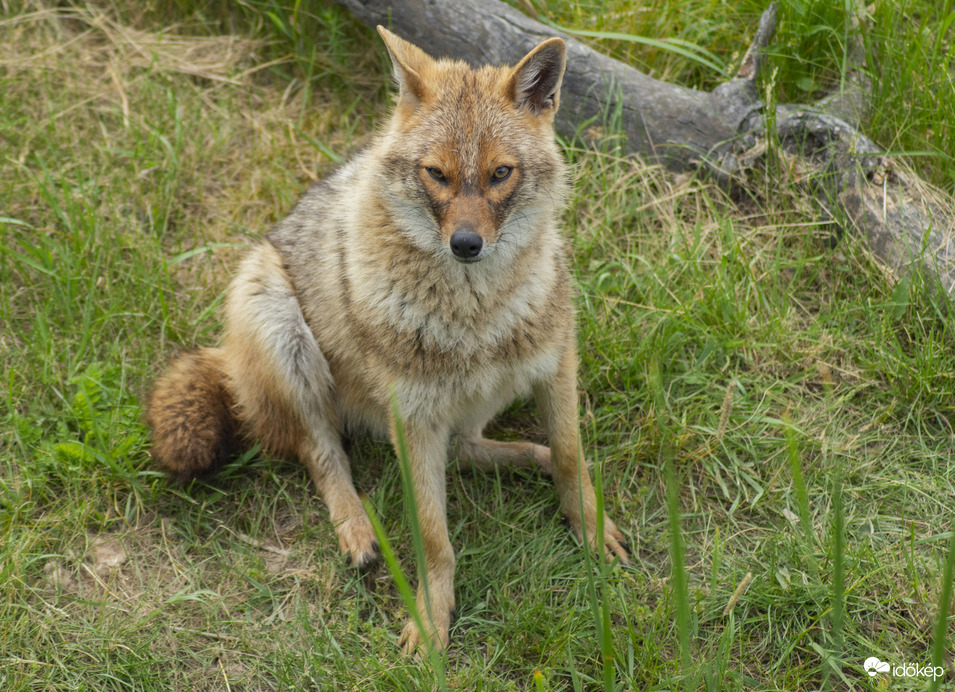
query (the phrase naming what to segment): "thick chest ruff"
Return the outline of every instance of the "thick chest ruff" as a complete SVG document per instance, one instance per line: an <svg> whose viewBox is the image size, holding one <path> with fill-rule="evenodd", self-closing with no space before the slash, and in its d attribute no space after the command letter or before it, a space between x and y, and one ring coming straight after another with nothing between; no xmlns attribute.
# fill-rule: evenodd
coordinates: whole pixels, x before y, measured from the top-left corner
<svg viewBox="0 0 955 692"><path fill-rule="evenodd" d="M301 236L297 231L293 248L280 227L268 237L280 254L295 294L309 298L302 306L303 315L330 366L343 423L383 430L392 391L409 414L441 419L453 429L472 419L475 412L487 417L518 395L528 392L531 383L556 373L562 345L573 333L573 313L564 247L555 234L546 254L525 249L513 257L502 254L475 265L465 265L422 251L394 232L386 242L367 242L360 228L339 227L320 234L330 243L325 252L296 252ZM325 258L316 271L316 256ZM339 311L326 309L337 304Z"/></svg>

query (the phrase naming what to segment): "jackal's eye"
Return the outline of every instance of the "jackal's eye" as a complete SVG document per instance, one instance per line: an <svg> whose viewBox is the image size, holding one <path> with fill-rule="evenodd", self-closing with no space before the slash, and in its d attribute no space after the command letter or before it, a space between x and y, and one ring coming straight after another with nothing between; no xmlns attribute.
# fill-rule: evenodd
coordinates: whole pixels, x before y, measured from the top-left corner
<svg viewBox="0 0 955 692"><path fill-rule="evenodd" d="M502 181L508 178L512 172L513 168L509 166L499 166L492 174L492 181L497 182Z"/></svg>
<svg viewBox="0 0 955 692"><path fill-rule="evenodd" d="M441 182L446 182L446 177L444 173L441 169L434 167L427 167L426 169L430 176L434 179Z"/></svg>

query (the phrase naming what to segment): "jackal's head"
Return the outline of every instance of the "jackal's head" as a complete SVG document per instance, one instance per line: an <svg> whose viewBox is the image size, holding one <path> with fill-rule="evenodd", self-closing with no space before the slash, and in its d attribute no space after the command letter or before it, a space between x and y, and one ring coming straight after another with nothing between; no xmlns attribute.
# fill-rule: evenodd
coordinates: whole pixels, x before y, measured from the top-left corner
<svg viewBox="0 0 955 692"><path fill-rule="evenodd" d="M514 67L485 67L473 69L461 61L435 60L414 45L379 27L393 63L399 94L395 112L383 139L382 182L395 224L417 247L467 264L495 256L501 259L529 250L547 250L539 246L552 242L556 215L566 195L567 175L553 136L553 119L558 107L560 86L565 66L564 41L556 37L539 44Z"/></svg>

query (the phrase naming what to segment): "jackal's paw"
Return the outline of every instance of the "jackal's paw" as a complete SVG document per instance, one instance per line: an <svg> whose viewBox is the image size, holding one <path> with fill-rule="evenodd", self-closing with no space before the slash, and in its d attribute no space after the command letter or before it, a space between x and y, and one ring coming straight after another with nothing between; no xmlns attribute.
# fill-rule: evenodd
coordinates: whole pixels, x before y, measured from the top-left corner
<svg viewBox="0 0 955 692"><path fill-rule="evenodd" d="M609 517L605 516L603 536L604 540L602 548L604 557L609 563L618 558L623 565L630 564L629 549L623 534ZM596 520L591 518L586 532L588 542L592 548L599 551L597 543ZM567 520L576 536L583 542L583 532L581 528L580 520L567 516Z"/></svg>
<svg viewBox="0 0 955 692"><path fill-rule="evenodd" d="M349 560L352 567L363 570L372 566L380 557L379 546L370 521L362 510L361 515L356 515L342 522L336 527L341 551Z"/></svg>
<svg viewBox="0 0 955 692"><path fill-rule="evenodd" d="M621 564L630 565L629 548L623 534L609 518L605 518L604 539L604 544L603 549L605 558L609 563L615 559L619 559Z"/></svg>
<svg viewBox="0 0 955 692"><path fill-rule="evenodd" d="M449 633L450 613L445 623L436 625L428 621L427 617L423 617L423 623L426 629L430 629L429 637L423 636L414 620L409 620L405 625L400 636L399 643L405 655L413 655L424 656L432 648L440 652L447 648L449 640Z"/></svg>

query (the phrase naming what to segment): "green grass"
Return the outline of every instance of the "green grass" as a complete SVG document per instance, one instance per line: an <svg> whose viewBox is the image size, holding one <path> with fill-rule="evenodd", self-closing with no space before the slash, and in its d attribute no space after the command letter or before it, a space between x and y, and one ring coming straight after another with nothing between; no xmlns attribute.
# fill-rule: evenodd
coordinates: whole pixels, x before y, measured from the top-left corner
<svg viewBox="0 0 955 692"><path fill-rule="evenodd" d="M285 213L308 182L358 146L387 111L388 61L376 37L335 7L242 2L11 6L0 26L0 689L359 689L566 690L619 689L865 689L864 659L947 667L940 689L952 684L951 584L955 506L955 355L951 307L916 276L895 282L853 241L832 244L830 225L786 177L768 178L734 202L708 183L568 142L578 181L565 223L575 247L584 435L614 519L630 538L634 565L612 569L589 558L561 524L550 482L533 473L449 476L449 524L458 562L452 645L440 666L400 656L396 642L407 611L391 572L355 575L338 554L336 536L302 466L250 452L216 477L184 488L173 487L151 466L140 404L150 382L176 348L216 342L222 293L242 247ZM880 58L873 82L876 106L864 128L886 149L928 152L916 159L922 174L952 192L952 3L876 3L859 36ZM550 21L581 30L681 39L703 48L732 70L763 6L753 3L684 2L642 9L621 2L560 2L538 10ZM844 5L786 2L769 72L781 102L811 99L840 83L853 30ZM414 575L412 526L403 517L400 467L388 445L357 439L351 450L357 487L366 493L406 575ZM696 62L651 45L598 40L598 44L663 78L707 89L724 77ZM541 438L533 408L518 404L493 425L496 436ZM892 689L925 689L927 680L893 678Z"/></svg>

